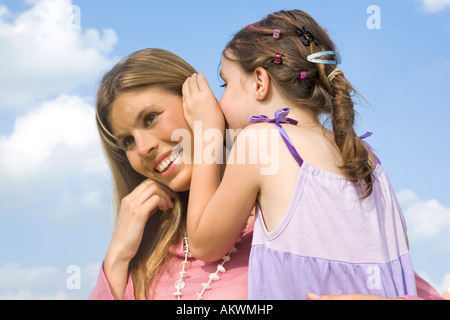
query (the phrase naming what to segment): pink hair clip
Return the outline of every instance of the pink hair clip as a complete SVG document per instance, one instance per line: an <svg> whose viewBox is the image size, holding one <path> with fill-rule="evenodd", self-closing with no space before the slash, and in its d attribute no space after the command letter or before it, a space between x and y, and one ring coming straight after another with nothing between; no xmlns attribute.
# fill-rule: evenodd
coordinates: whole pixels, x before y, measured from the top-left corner
<svg viewBox="0 0 450 320"><path fill-rule="evenodd" d="M279 39L281 34L281 31L279 29L275 29L273 34L273 38L275 39Z"/></svg>
<svg viewBox="0 0 450 320"><path fill-rule="evenodd" d="M281 64L282 62L282 55L280 54L276 54L274 59L274 63L277 64Z"/></svg>
<svg viewBox="0 0 450 320"><path fill-rule="evenodd" d="M325 35L328 35L328 30L325 28L322 29Z"/></svg>
<svg viewBox="0 0 450 320"><path fill-rule="evenodd" d="M308 77L307 72L308 71L302 70L300 73L300 74L299 78L302 79L302 80L307 78Z"/></svg>

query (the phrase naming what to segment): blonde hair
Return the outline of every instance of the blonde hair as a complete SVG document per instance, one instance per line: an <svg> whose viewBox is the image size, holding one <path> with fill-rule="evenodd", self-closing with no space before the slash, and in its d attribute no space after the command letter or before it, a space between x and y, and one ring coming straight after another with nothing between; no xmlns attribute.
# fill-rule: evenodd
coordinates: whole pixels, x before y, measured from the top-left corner
<svg viewBox="0 0 450 320"><path fill-rule="evenodd" d="M135 189L146 177L136 172L131 166L124 151L119 147L115 138L112 133L108 119L112 105L119 93L153 87L164 89L173 94L182 95L182 86L186 79L196 72L194 68L178 56L168 51L160 49L145 49L130 55L117 64L103 77L97 93L96 110L96 121L102 145L112 173L114 198L113 198L115 222L119 213L122 199ZM129 269L133 280L135 298L141 299L154 297L156 281L159 273L167 264L171 257L170 248L179 243L184 233L186 224L186 209L188 197L188 192L177 194L174 208L154 214L147 222L142 240L137 253L130 263ZM151 285L153 294L147 296Z"/></svg>

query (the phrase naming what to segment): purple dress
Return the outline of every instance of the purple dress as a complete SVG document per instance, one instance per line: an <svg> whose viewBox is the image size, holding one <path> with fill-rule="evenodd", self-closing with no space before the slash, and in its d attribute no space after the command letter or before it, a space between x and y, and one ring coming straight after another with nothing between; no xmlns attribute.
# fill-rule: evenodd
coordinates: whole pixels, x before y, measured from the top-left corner
<svg viewBox="0 0 450 320"><path fill-rule="evenodd" d="M361 200L362 188L360 184L351 183L340 175L319 169L301 159L280 123L296 124L295 120L286 117L289 112L288 108L277 111L275 119L269 119L265 116L251 117L249 122L270 122L277 126L287 146L301 167L298 174L296 185L287 210L280 224L273 231L267 232L260 207L257 205L253 239L249 265L249 299L261 300L272 299L306 299L309 292L320 295L331 294L367 294L392 298L405 295L417 295L414 271L406 242L406 226L401 209L387 175L379 161L373 174L375 178L372 196Z"/></svg>

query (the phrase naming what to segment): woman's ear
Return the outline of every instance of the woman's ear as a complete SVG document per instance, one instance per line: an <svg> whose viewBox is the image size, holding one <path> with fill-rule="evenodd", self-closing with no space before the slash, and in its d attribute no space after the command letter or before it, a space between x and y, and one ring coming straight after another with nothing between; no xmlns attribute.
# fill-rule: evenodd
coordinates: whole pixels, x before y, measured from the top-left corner
<svg viewBox="0 0 450 320"><path fill-rule="evenodd" d="M261 67L257 67L254 71L253 74L254 86L254 90L255 98L259 101L263 101L268 96L270 88L271 83L270 82L270 78L268 73L265 69Z"/></svg>

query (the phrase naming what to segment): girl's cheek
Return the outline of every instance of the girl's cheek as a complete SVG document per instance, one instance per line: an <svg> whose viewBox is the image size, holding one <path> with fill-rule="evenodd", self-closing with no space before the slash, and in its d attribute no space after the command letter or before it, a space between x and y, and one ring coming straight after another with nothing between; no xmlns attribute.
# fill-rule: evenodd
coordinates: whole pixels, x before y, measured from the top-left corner
<svg viewBox="0 0 450 320"><path fill-rule="evenodd" d="M228 116L230 109L229 111L228 104L228 100L226 96L224 94L221 99L219 103L221 109L227 120L228 120Z"/></svg>

